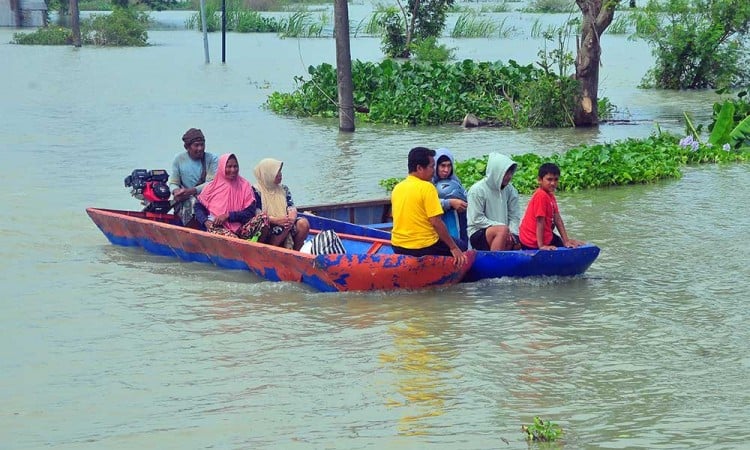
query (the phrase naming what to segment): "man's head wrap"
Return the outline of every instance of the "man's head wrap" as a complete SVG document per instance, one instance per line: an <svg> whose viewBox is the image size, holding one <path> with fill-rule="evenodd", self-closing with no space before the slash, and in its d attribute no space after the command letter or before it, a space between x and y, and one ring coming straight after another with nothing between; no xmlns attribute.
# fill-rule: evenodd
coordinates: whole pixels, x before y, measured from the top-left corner
<svg viewBox="0 0 750 450"><path fill-rule="evenodd" d="M186 148L190 146L192 143L200 141L201 142L205 142L205 138L201 130L194 128L190 128L182 137L182 139Z"/></svg>

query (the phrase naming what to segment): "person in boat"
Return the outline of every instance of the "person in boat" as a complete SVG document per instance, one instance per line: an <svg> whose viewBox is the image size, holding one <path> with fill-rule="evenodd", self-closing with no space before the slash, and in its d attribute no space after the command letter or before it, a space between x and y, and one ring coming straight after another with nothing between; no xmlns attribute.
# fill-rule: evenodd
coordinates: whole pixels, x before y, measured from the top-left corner
<svg viewBox="0 0 750 450"><path fill-rule="evenodd" d="M485 251L498 251L518 249L520 246L517 235L521 217L518 192L511 182L516 169L517 165L509 156L492 152L488 157L485 177L470 188L468 194L468 225L467 229L471 245L473 249Z"/></svg>
<svg viewBox="0 0 750 450"><path fill-rule="evenodd" d="M271 245L300 250L308 235L310 227L308 220L297 216L297 210L294 204L291 193L288 187L281 183L283 162L270 158L265 158L259 162L253 170L257 181L257 186L260 196L258 206L267 217L270 225L270 232L265 242Z"/></svg>
<svg viewBox="0 0 750 450"><path fill-rule="evenodd" d="M183 226L197 225L194 221L194 208L196 196L200 194L206 183L214 179L217 168L218 160L216 156L205 151L205 137L200 129L190 128L182 137L184 147L186 151L176 155L173 161L168 183L173 197L174 211Z"/></svg>
<svg viewBox="0 0 750 450"><path fill-rule="evenodd" d="M559 167L553 163L545 163L540 166L537 179L539 186L532 196L530 200L520 225L520 240L524 249L554 250L558 247L576 248L584 244L583 242L569 238L554 195L559 181L560 173ZM559 234L554 233L553 228L556 228Z"/></svg>
<svg viewBox="0 0 750 450"><path fill-rule="evenodd" d="M216 176L212 181L207 183L198 196L195 205L195 219L210 233L246 239L261 240L269 233L268 220L260 213L257 198L257 192L249 182L239 174L239 166L237 158L234 154L224 154L219 158Z"/></svg>
<svg viewBox="0 0 750 450"><path fill-rule="evenodd" d="M438 148L435 157L436 165L435 172L432 180L437 190L444 213L441 218L446 225L450 234L464 252L468 247L467 224L467 193L454 171L455 159L447 148Z"/></svg>
<svg viewBox="0 0 750 450"><path fill-rule="evenodd" d="M391 239L392 247L395 253L416 256L435 255L454 256L457 267L464 265L467 260L466 256L450 234L442 219L443 211L435 186L431 183L435 170L435 151L425 147L415 147L410 150L408 157L408 176L394 187L391 197L393 224Z"/></svg>

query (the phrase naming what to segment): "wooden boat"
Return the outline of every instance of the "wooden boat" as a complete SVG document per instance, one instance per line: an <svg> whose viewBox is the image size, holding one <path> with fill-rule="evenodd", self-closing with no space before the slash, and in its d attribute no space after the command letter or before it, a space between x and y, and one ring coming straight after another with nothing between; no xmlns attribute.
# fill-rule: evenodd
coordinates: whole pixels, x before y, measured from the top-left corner
<svg viewBox="0 0 750 450"><path fill-rule="evenodd" d="M301 212L305 212L320 217L327 218L358 225L363 225L370 228L383 229L390 229L392 225L392 212L390 198L384 198L371 200L339 203L317 204L318 205L299 206L297 209Z"/></svg>
<svg viewBox="0 0 750 450"><path fill-rule="evenodd" d="M341 235L347 254L312 255L269 245L221 236L198 230L175 225L176 219L173 214L88 208L87 213L111 243L124 246L138 246L158 255L175 256L187 261L211 263L223 268L248 270L268 280L301 282L321 291L354 291L414 289L458 283L465 275L473 261L473 253L469 255L469 263L460 268L455 267L453 257L429 256L420 258L393 254L389 241L370 237Z"/></svg>
<svg viewBox="0 0 750 450"><path fill-rule="evenodd" d="M598 256L600 249L594 245L588 244L577 248L559 248L555 250L480 251L476 251L476 260L462 281L468 282L489 278L514 277L549 276L573 276L582 274L591 266ZM308 219L312 227L319 229L331 229L339 233L367 236L378 239L390 240L390 233L384 230L305 213L301 214ZM366 216L349 212L353 204L347 204L343 209L347 213L333 213L329 215L342 217L347 216L362 217ZM311 210L303 207L305 212Z"/></svg>

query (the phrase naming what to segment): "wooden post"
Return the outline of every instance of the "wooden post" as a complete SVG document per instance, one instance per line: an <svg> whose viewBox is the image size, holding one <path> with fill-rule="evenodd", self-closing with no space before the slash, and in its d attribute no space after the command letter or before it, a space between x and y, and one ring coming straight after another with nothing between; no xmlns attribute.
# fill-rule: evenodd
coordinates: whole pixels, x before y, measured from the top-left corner
<svg viewBox="0 0 750 450"><path fill-rule="evenodd" d="M201 15L202 23L202 29L204 41L204 46L205 62L206 64L210 63L210 62L207 33L207 26L206 9L205 0L200 0Z"/></svg>
<svg viewBox="0 0 750 450"><path fill-rule="evenodd" d="M70 0L69 5L71 20L71 25L73 45L78 48L82 47L81 46L81 39L80 24L79 9L78 0Z"/></svg>
<svg viewBox="0 0 750 450"><path fill-rule="evenodd" d="M340 131L351 132L355 131L353 100L353 86L351 68L350 37L348 9L347 0L334 0L334 30L336 41L337 78L338 90L339 114L339 127Z"/></svg>

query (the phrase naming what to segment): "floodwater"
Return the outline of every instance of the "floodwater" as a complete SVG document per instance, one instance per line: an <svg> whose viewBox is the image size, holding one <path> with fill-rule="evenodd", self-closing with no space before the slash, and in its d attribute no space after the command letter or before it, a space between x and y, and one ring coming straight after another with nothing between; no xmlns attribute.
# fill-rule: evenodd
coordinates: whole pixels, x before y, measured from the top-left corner
<svg viewBox="0 0 750 450"><path fill-rule="evenodd" d="M173 156L182 150L179 135L192 125L204 129L210 152L235 152L246 177L257 160L271 155L285 161L284 177L299 204L383 197L379 179L404 175L407 150L416 145L449 146L460 159L494 152L547 154L580 144L646 136L657 128L681 131L683 111L706 118L713 93L644 91L634 88L652 61L646 45L618 36L603 38L602 93L631 115L631 125L603 125L593 130L512 130L374 126L360 123L354 134L339 134L337 122L279 117L261 107L270 92L292 90L294 75L305 75L307 66L335 60L333 39L280 39L273 35L227 35L227 65L220 64L220 34L210 35L211 64L204 65L202 35L174 28L149 32L152 47L124 49L8 46L14 30L0 29L0 129L2 218L0 222L0 330L0 448L82 448L485 449L528 448L520 428L538 415L564 427L564 442L551 448L735 449L747 446L750 421L748 295L750 288L747 199L749 165L710 165L686 168L683 178L654 184L559 194L560 205L571 235L600 245L601 255L584 277L568 279L493 280L419 292L319 294L297 284L266 282L248 274L165 258L110 245L84 213L85 207L137 208L121 181L135 168L168 168ZM447 40L461 58L534 62L537 40L520 38ZM377 38L352 39L353 58L380 60Z"/></svg>

